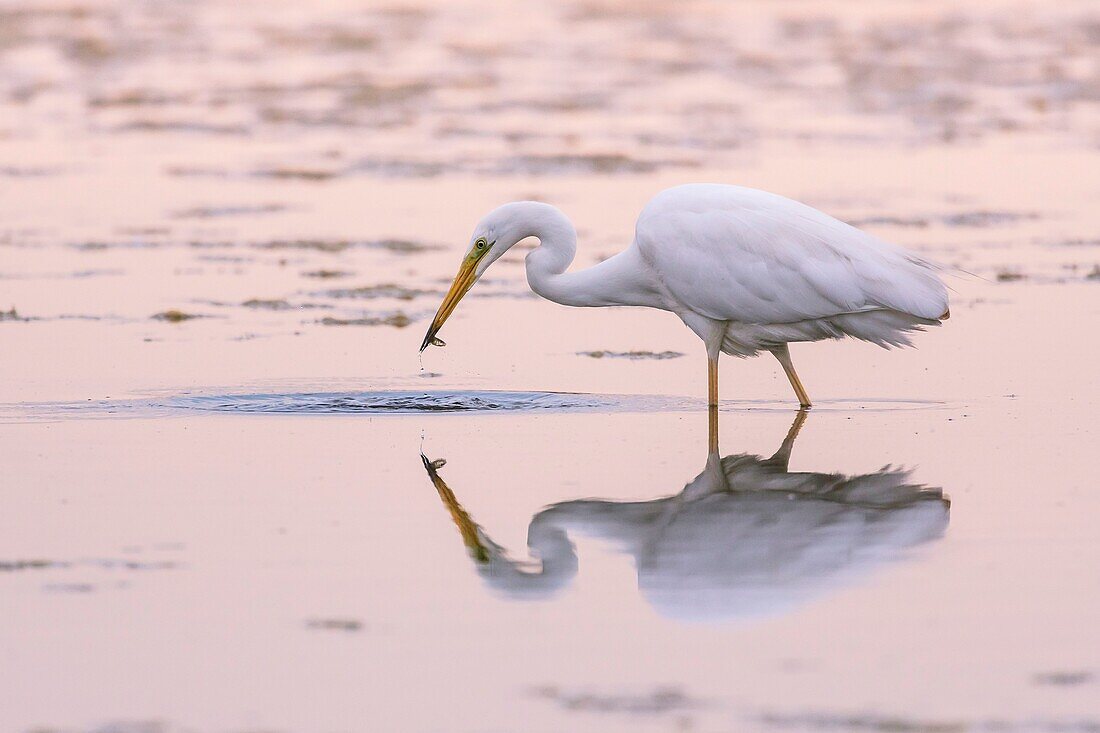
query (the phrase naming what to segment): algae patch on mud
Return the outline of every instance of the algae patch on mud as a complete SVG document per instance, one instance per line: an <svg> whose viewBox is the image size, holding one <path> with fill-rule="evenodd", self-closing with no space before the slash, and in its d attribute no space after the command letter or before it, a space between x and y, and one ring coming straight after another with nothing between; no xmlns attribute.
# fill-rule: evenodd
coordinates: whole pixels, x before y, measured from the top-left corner
<svg viewBox="0 0 1100 733"><path fill-rule="evenodd" d="M347 239L300 238L296 239L279 239L256 242L250 246L261 249L314 251L328 253L340 253L352 248L378 250L399 254L414 254L443 249L439 246L413 240L393 238L369 239Z"/></svg>
<svg viewBox="0 0 1100 733"><path fill-rule="evenodd" d="M266 203L268 204L245 205L225 205L197 206L173 212L170 217L177 219L206 219L241 216L250 216L283 212L289 209L289 205L278 203Z"/></svg>
<svg viewBox="0 0 1100 733"><path fill-rule="evenodd" d="M615 358L633 360L664 360L682 357L686 355L681 352L669 351L656 352L648 351L631 351L623 352L600 350L588 351L577 352L577 355L598 359L607 358Z"/></svg>
<svg viewBox="0 0 1100 733"><path fill-rule="evenodd" d="M326 291L321 294L336 298L412 300L417 297L429 295L436 296L442 296L441 292L437 291L403 286L392 283L382 283L384 284L346 288L334 289Z"/></svg>
<svg viewBox="0 0 1100 733"><path fill-rule="evenodd" d="M16 572L30 570L37 570L64 566L64 564L53 561L41 559L35 559L33 560L22 560L0 561L0 572Z"/></svg>
<svg viewBox="0 0 1100 733"><path fill-rule="evenodd" d="M1094 675L1090 672L1085 670L1074 670L1072 671L1057 671L1040 673L1033 675L1033 682L1038 685L1043 685L1061 687L1068 687L1082 685L1090 682L1094 679Z"/></svg>
<svg viewBox="0 0 1100 733"><path fill-rule="evenodd" d="M557 704L563 710L571 712L602 713L621 713L653 716L696 709L704 706L703 701L691 697L679 689L673 687L659 688L640 694L609 694L590 691L567 691L551 685L531 689L531 696Z"/></svg>
<svg viewBox="0 0 1100 733"><path fill-rule="evenodd" d="M172 323L178 323L186 321L206 317L201 315L188 313L177 309L171 309L152 315L151 319Z"/></svg>
<svg viewBox="0 0 1100 733"><path fill-rule="evenodd" d="M271 310L277 310L279 311L292 309L293 307L289 302L284 299L265 299L253 298L242 302L242 306L254 309Z"/></svg>
<svg viewBox="0 0 1100 733"><path fill-rule="evenodd" d="M352 272L343 270L323 269L307 271L301 273L303 277L319 279L331 279L346 278L355 274Z"/></svg>
<svg viewBox="0 0 1100 733"><path fill-rule="evenodd" d="M345 319L328 316L317 321L322 325L329 326L392 326L398 328L404 328L414 321L405 313L399 311L390 314L375 316L365 316L357 318Z"/></svg>
<svg viewBox="0 0 1100 733"><path fill-rule="evenodd" d="M25 321L30 319L26 317L20 316L15 307L13 306L7 311L0 311L0 322L5 321Z"/></svg>
<svg viewBox="0 0 1100 733"><path fill-rule="evenodd" d="M357 632L363 630L363 623L357 619L345 618L313 618L306 621L306 628L313 630L329 631L350 632Z"/></svg>
<svg viewBox="0 0 1100 733"><path fill-rule="evenodd" d="M341 175L341 171L336 171L308 168L278 167L277 168L261 169L254 172L255 176L263 178L281 179L285 180L290 179L306 181L326 181Z"/></svg>
<svg viewBox="0 0 1100 733"><path fill-rule="evenodd" d="M872 713L839 714L827 713L766 713L758 717L759 722L774 730L807 731L865 731L869 733L960 733L992 731L1003 733L1092 733L1100 729L1100 721L1087 718L1068 719L1032 718L1017 720L999 718L966 720L962 719L924 719Z"/></svg>

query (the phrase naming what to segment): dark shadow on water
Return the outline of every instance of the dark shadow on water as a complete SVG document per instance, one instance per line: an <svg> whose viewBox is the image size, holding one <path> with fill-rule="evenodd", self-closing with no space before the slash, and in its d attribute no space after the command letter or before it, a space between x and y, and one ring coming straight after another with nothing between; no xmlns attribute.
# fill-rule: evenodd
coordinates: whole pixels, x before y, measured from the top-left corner
<svg viewBox="0 0 1100 733"><path fill-rule="evenodd" d="M674 495L647 501L570 500L549 506L532 517L527 535L531 561L514 560L469 515L439 473L445 462L421 456L425 469L456 526L482 580L507 598L545 600L570 585L579 568L572 535L602 538L634 558L640 594L662 615L684 620L713 621L767 616L792 610L906 556L911 548L939 539L947 530L950 502L940 489L913 483L910 471L887 466L874 473L851 476L831 473L791 472L788 466L793 445L807 415L800 411L779 449L769 458L741 453L720 457L716 448L709 453L704 470Z"/></svg>

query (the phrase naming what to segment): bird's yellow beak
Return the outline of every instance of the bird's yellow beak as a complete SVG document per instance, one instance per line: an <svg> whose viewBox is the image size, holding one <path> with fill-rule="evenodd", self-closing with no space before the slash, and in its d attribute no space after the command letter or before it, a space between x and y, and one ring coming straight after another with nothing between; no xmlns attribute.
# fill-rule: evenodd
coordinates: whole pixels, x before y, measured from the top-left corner
<svg viewBox="0 0 1100 733"><path fill-rule="evenodd" d="M420 348L421 353L436 340L436 335L459 302L477 280L476 270L477 258L467 258L463 262L449 290L445 296L427 332Z"/></svg>
<svg viewBox="0 0 1100 733"><path fill-rule="evenodd" d="M489 558L489 552L481 538L478 526L458 501L454 494L439 474L438 470L446 462L441 460L431 461L421 452L422 462L441 499L459 530L463 540L471 555L477 562L487 562Z"/></svg>

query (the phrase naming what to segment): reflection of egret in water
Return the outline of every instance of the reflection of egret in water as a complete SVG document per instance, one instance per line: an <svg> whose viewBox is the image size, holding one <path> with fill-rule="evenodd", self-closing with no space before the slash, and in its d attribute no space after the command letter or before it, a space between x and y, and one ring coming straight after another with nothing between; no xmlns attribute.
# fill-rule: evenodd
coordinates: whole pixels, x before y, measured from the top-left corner
<svg viewBox="0 0 1100 733"><path fill-rule="evenodd" d="M528 545L535 562L514 561L468 515L438 472L443 463L423 457L425 468L459 529L479 573L490 586L513 598L547 597L567 586L577 571L578 559L569 534L603 538L635 557L640 592L662 614L677 618L707 620L759 616L791 609L904 554L907 549L942 536L949 520L949 503L940 490L911 483L910 472L888 466L877 472L858 476L788 471L793 444L807 416L800 411L779 449L769 459L743 453L720 458L713 433L706 468L674 496L648 501L573 500L555 504L537 513L529 524Z"/></svg>
<svg viewBox="0 0 1100 733"><path fill-rule="evenodd" d="M504 548L497 544L472 520L437 471L446 461L431 461L422 454L422 460L440 496L451 515L480 574L492 586L514 597L538 598L550 596L568 584L577 572L577 558L572 544L562 529L550 523L532 521L529 528L528 545L531 551L542 562L526 563L509 559Z"/></svg>

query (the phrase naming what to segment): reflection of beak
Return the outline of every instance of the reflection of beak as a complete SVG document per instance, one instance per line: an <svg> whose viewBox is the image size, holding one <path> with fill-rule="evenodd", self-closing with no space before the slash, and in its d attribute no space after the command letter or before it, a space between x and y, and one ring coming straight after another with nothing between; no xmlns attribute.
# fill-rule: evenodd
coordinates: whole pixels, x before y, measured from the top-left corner
<svg viewBox="0 0 1100 733"><path fill-rule="evenodd" d="M463 263L450 288L443 300L427 332L420 348L421 353L435 340L436 335L462 298L473 285L477 278L475 271L476 261L468 260Z"/></svg>
<svg viewBox="0 0 1100 733"><path fill-rule="evenodd" d="M475 560L481 562L486 562L489 558L488 550L480 538L477 525L461 505L453 493L438 473L438 468L442 467L444 461L431 461L422 452L421 457L425 468L440 497L460 532L464 543Z"/></svg>

